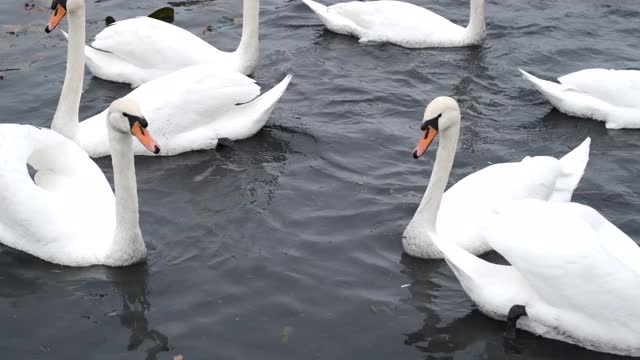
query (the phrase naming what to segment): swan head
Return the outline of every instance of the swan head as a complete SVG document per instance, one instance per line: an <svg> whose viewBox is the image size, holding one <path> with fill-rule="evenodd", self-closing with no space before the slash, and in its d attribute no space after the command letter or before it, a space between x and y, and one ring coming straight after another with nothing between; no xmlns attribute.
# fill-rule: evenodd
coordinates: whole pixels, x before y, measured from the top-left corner
<svg viewBox="0 0 640 360"><path fill-rule="evenodd" d="M107 119L108 126L113 130L119 133L134 135L146 149L155 154L160 153L160 148L147 129L148 123L144 117L140 108L137 102L131 99L126 98L122 98L113 102L110 107Z"/></svg>
<svg viewBox="0 0 640 360"><path fill-rule="evenodd" d="M83 10L85 6L85 0L52 0L51 8L52 12L49 22L44 31L48 33L55 29L67 13L73 13L80 10Z"/></svg>
<svg viewBox="0 0 640 360"><path fill-rule="evenodd" d="M460 110L457 102L452 98L443 96L432 100L428 105L425 111L421 124L422 135L413 153L413 157L416 159L423 155L435 138L437 134L445 132L450 128L460 123Z"/></svg>

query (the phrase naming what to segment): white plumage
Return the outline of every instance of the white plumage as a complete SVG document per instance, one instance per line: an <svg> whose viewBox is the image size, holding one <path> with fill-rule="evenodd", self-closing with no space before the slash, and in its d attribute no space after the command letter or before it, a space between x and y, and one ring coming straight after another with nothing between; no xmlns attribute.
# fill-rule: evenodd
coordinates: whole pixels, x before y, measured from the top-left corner
<svg viewBox="0 0 640 360"><path fill-rule="evenodd" d="M107 251L112 241L115 228L115 199L110 186L99 167L76 144L51 130L13 124L1 124L0 129L0 201L0 241L6 245L26 252L51 262L68 265L85 265L99 262L101 254ZM27 163L38 171L33 182L28 172Z"/></svg>
<svg viewBox="0 0 640 360"><path fill-rule="evenodd" d="M443 17L424 8L405 2L388 0L360 2L354 1L325 6L312 0L303 0L319 17L322 22L332 31L342 34L357 36L361 42L388 42L409 48L444 47L459 47L479 44L485 38L484 0L471 0L469 26L463 27L455 24Z"/></svg>
<svg viewBox="0 0 640 360"><path fill-rule="evenodd" d="M254 135L261 129L269 118L278 101L287 88L292 76L288 76L268 92L260 96L260 87L251 79L239 73L219 72L209 65L198 65L186 68L144 84L126 96L138 102L150 123L149 127L157 140L164 145L159 156L167 156L195 150L203 150L215 148L220 138L227 138L233 140L245 139ZM76 136L74 140L94 158L108 155L108 140L104 124L107 110L81 122ZM155 156L137 142L134 146L134 154Z"/></svg>
<svg viewBox="0 0 640 360"><path fill-rule="evenodd" d="M188 66L202 64L210 64L219 70L240 72L246 75L252 75L258 62L259 52L259 0L244 0L243 27L242 39L236 51L232 52L221 51L188 31L162 21L146 17L139 17L115 22L97 34L91 46L85 48L88 69L96 76L110 81L128 83L135 87L144 83Z"/></svg>
<svg viewBox="0 0 640 360"><path fill-rule="evenodd" d="M518 321L517 326L538 335L571 343L593 350L631 356L640 356L640 308L636 305L640 294L640 248L625 234L592 208L574 203L563 203L528 199L505 205L488 218L483 233L491 247L507 259L511 266L491 264L470 254L448 239L435 235L435 242L465 290L481 311L491 317L504 321L512 305L523 305L526 309L527 315Z"/></svg>
<svg viewBox="0 0 640 360"><path fill-rule="evenodd" d="M640 96L640 71L631 70L586 69L557 78L560 84L540 79L520 69L523 77L527 80L560 111L569 115L603 121L608 129L635 128L640 128L640 104L637 100Z"/></svg>
<svg viewBox="0 0 640 360"><path fill-rule="evenodd" d="M0 124L0 213L0 242L6 245L53 263L69 266L86 266L95 265L126 266L142 260L147 253L138 222L138 199L131 138L134 127L127 116L132 116L139 120L144 118L137 103L129 99L120 99L113 103L102 127L107 128L114 172L115 196L108 182L100 169L77 144L54 131L26 125ZM155 144L148 131L137 134ZM29 165L37 171L32 181L29 172ZM144 126L139 122L134 126Z"/></svg>
<svg viewBox="0 0 640 360"><path fill-rule="evenodd" d="M143 84L125 97L136 101L143 110L150 124L150 129L163 145L160 156L168 156L194 150L203 150L215 148L220 138L238 140L252 136L262 128L293 77L289 75L270 91L260 96L260 88L254 80L238 72L222 70L211 64L200 64L180 69ZM67 72L57 110L52 123L52 128L75 141L93 157L109 155L107 131L104 125L107 110L82 122L78 120L78 115L84 71L85 10L83 0L68 1L69 32L68 39ZM136 155L157 155L147 151L137 142L133 147Z"/></svg>
<svg viewBox="0 0 640 360"><path fill-rule="evenodd" d="M452 98L440 97L431 102L425 113L425 121L441 114L438 121L440 129L438 133L441 137L429 185L413 218L403 233L403 248L410 255L423 258L441 258L442 254L435 245L432 238L434 233L454 243L473 254L480 254L491 249L481 231L487 216L502 205L511 201L529 198L562 202L570 201L572 194L582 177L589 158L590 139L586 139L581 145L559 160L548 156L527 157L520 162L494 164L469 175L458 182L443 194L446 186L455 155L460 125L460 113L457 103Z"/></svg>

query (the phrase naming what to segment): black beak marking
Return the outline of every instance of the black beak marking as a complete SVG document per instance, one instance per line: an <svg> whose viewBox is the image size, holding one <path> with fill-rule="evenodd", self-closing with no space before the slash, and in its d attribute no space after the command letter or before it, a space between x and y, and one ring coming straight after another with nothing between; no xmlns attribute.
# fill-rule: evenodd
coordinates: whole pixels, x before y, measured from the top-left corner
<svg viewBox="0 0 640 360"><path fill-rule="evenodd" d="M431 119L427 120L422 123L421 130L425 131L426 130L427 130L429 126L438 131L439 127L439 119L441 118L442 114L442 112L435 117Z"/></svg>
<svg viewBox="0 0 640 360"><path fill-rule="evenodd" d="M130 129L132 129L136 122L140 123L141 127L141 131L144 136L145 131L143 130L148 127L148 123L146 119L145 118L127 114L128 113L123 113L123 117L124 115L128 120L129 121Z"/></svg>
<svg viewBox="0 0 640 360"><path fill-rule="evenodd" d="M67 7L67 0L54 0L52 1L51 10L56 10L58 5L61 5L66 11Z"/></svg>

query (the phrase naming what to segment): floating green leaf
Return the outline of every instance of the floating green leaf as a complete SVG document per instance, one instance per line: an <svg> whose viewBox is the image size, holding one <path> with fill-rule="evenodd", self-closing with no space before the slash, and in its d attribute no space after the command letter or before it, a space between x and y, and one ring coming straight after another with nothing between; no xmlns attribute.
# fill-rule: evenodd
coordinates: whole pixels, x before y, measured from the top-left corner
<svg viewBox="0 0 640 360"><path fill-rule="evenodd" d="M281 334L281 341L284 343L288 343L289 339L289 337L293 332L295 327L288 325L284 327Z"/></svg>

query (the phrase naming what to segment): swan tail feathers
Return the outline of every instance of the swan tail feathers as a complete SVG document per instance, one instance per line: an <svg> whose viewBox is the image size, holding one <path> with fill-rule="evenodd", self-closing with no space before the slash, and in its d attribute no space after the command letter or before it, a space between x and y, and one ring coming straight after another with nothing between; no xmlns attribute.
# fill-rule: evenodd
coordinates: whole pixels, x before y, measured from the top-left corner
<svg viewBox="0 0 640 360"><path fill-rule="evenodd" d="M325 26L334 31L338 30L335 25L337 21L335 14L330 14L328 7L312 0L302 0L320 19Z"/></svg>
<svg viewBox="0 0 640 360"><path fill-rule="evenodd" d="M238 140L247 138L254 135L263 127L270 117L278 102L287 89L293 77L293 74L288 74L283 80L271 89L253 101L243 105L239 105L247 112L255 115L249 116L253 119L245 126L241 126L242 131L237 132L232 135L226 136L232 140Z"/></svg>
<svg viewBox="0 0 640 360"><path fill-rule="evenodd" d="M576 189L584 173L589 160L589 156L591 139L588 137L580 145L560 159L561 167L561 175L557 178L554 191L549 201L567 202L570 201L574 190Z"/></svg>
<svg viewBox="0 0 640 360"><path fill-rule="evenodd" d="M317 14L322 17L323 15L327 13L328 9L327 6L321 4L315 1L311 0L302 0L303 2Z"/></svg>
<svg viewBox="0 0 640 360"><path fill-rule="evenodd" d="M594 115L597 111L593 109L585 111L584 104L585 99L580 96L585 96L574 85L560 84L540 79L520 69L521 72L524 78L530 82L552 105L561 111L574 116L596 118ZM589 106L592 108L595 106Z"/></svg>
<svg viewBox="0 0 640 360"><path fill-rule="evenodd" d="M358 37L365 33L365 30L350 19L341 14L338 9L331 9L324 5L318 3L312 0L302 0L305 4L313 10L327 28L334 32L346 35L354 35ZM347 5L351 3L333 5L335 6Z"/></svg>
<svg viewBox="0 0 640 360"><path fill-rule="evenodd" d="M278 102L283 95L287 89L293 77L293 74L288 74L284 79L270 90L264 94L258 99L259 105L264 112L267 113L266 116L268 118Z"/></svg>
<svg viewBox="0 0 640 360"><path fill-rule="evenodd" d="M525 79L534 85L534 87L544 94L552 90L563 90L566 86L556 83L538 78L521 69L519 69L524 79Z"/></svg>
<svg viewBox="0 0 640 360"><path fill-rule="evenodd" d="M538 78L532 75L521 69L519 69L524 79L528 81L551 102L555 105L554 101L559 99L559 92L571 90L576 90L574 86L560 84Z"/></svg>

